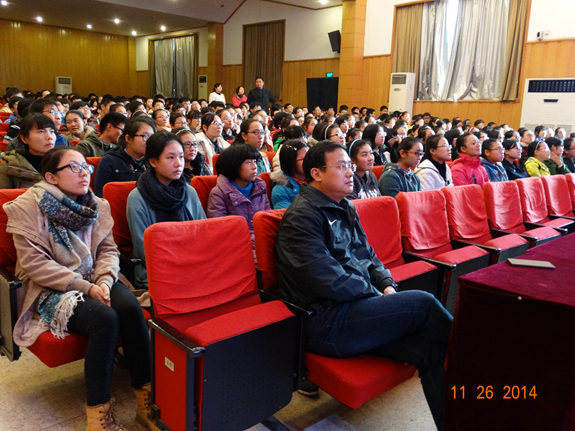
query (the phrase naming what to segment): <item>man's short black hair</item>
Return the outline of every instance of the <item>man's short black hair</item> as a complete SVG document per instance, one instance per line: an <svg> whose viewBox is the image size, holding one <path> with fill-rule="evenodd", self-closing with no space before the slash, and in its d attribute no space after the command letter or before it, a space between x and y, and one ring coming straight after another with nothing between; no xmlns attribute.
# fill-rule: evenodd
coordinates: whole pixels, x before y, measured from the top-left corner
<svg viewBox="0 0 575 431"><path fill-rule="evenodd" d="M233 181L237 180L239 177L239 173L241 166L245 160L251 159L260 160L262 156L260 152L255 148L245 143L234 143L220 154L216 162L216 169L217 173L225 176L228 180Z"/></svg>
<svg viewBox="0 0 575 431"><path fill-rule="evenodd" d="M88 104L88 103L83 101L77 101L73 103L70 108L72 110L79 110L77 109L82 108L89 105Z"/></svg>
<svg viewBox="0 0 575 431"><path fill-rule="evenodd" d="M346 148L341 144L328 140L324 140L311 147L304 158L303 163L303 171L306 181L308 184L314 181L313 177L311 175L311 170L314 168L321 168L325 166L325 155L334 151L339 148L346 152ZM218 173L219 169L217 169Z"/></svg>
<svg viewBox="0 0 575 431"><path fill-rule="evenodd" d="M262 107L262 103L258 101L251 101L249 104L249 110L251 110L255 108L256 106L260 106L260 108Z"/></svg>
<svg viewBox="0 0 575 431"><path fill-rule="evenodd" d="M347 105L341 105L339 108L339 112L342 112L344 110L348 111L349 109Z"/></svg>
<svg viewBox="0 0 575 431"><path fill-rule="evenodd" d="M259 79L260 79L265 82L265 79L261 76L256 76L255 82L256 81Z"/></svg>
<svg viewBox="0 0 575 431"><path fill-rule="evenodd" d="M8 106L11 110L14 106L14 105L24 99L23 97L17 96L13 96L15 97L11 97L8 103Z"/></svg>
<svg viewBox="0 0 575 431"><path fill-rule="evenodd" d="M30 106L28 110L28 114L35 113L42 113L42 112L46 106L56 106L55 101L54 101L50 99L42 98L44 99L38 99L33 102Z"/></svg>
<svg viewBox="0 0 575 431"><path fill-rule="evenodd" d="M110 112L104 116L100 122L100 131L102 134L105 130L108 124L112 124L112 126L117 127L121 124L127 124L127 117L120 113L114 112Z"/></svg>
<svg viewBox="0 0 575 431"><path fill-rule="evenodd" d="M6 100L10 100L15 94L22 93L22 91L17 87L10 87L6 89Z"/></svg>

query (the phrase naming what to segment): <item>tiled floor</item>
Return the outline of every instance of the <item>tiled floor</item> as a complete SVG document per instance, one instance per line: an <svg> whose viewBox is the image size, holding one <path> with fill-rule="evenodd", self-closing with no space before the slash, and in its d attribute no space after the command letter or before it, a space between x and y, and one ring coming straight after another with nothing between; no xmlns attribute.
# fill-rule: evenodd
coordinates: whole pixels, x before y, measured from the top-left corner
<svg viewBox="0 0 575 431"><path fill-rule="evenodd" d="M85 396L82 361L51 369L45 366L27 350L23 348L23 354L19 361L11 363L4 357L0 358L0 431L61 431L84 430L86 425L84 408ZM275 415L291 430L322 431L427 431L435 428L420 385L420 380L416 377L354 410L350 409L323 392L314 400L295 393L290 404ZM112 387L112 395L117 402L116 411L120 423L132 431L145 431L145 427L135 423L136 399L130 387L128 374L125 370L115 369ZM249 431L267 431L262 425L256 425Z"/></svg>

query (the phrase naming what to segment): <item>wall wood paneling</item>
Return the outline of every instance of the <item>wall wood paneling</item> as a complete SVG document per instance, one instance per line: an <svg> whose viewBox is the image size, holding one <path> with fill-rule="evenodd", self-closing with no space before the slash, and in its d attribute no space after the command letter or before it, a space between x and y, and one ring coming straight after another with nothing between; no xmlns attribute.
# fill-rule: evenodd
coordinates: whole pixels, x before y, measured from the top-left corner
<svg viewBox="0 0 575 431"><path fill-rule="evenodd" d="M325 77L326 72L333 72L335 77L339 76L339 58L322 59L299 61L290 61L284 62L283 75L283 86L282 90L283 94L283 103L290 103L294 106L307 106L307 78L318 78ZM345 103L345 101L339 101L338 103Z"/></svg>
<svg viewBox="0 0 575 431"><path fill-rule="evenodd" d="M136 94L140 95L141 96L154 96L152 95L148 95L148 71L146 70L144 71L137 71L137 89Z"/></svg>
<svg viewBox="0 0 575 431"><path fill-rule="evenodd" d="M73 81L73 91L85 96L91 92L99 94L130 95L129 76L130 61L128 37L55 27L30 23L16 22L0 19L0 30L2 45L0 80L0 89L4 90L7 86L17 86L23 90L38 91L45 89L55 91L55 76L70 76Z"/></svg>
<svg viewBox="0 0 575 431"><path fill-rule="evenodd" d="M255 83L248 83L244 84L243 79L243 64L235 64L233 65L223 65L223 77L221 78L221 82L223 86L223 90L226 97L226 101L229 103L232 103L232 99L238 86L243 86L246 95L255 85Z"/></svg>
<svg viewBox="0 0 575 431"><path fill-rule="evenodd" d="M363 100L362 105L376 110L379 116L379 107L387 104L389 97L390 76L392 64L390 55L382 55L384 56L365 57L363 64ZM344 100L340 103L346 103Z"/></svg>

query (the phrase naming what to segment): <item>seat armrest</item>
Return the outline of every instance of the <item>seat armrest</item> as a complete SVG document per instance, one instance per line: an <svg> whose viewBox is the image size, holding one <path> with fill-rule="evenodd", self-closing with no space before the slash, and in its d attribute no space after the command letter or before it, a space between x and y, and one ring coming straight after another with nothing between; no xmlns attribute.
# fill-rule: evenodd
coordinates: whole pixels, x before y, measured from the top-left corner
<svg viewBox="0 0 575 431"><path fill-rule="evenodd" d="M560 218L569 220L574 221L575 221L575 217L567 216L562 216L558 215L548 214L549 219L551 220Z"/></svg>
<svg viewBox="0 0 575 431"><path fill-rule="evenodd" d="M422 260L438 267L451 271L452 271L458 266L455 264L451 264L431 258L412 252L404 251L403 254L404 259L408 262L412 262L418 260Z"/></svg>
<svg viewBox="0 0 575 431"><path fill-rule="evenodd" d="M317 313L313 310L307 309L292 302L287 300L279 295L273 292L268 291L260 288L260 293L263 298L265 302L272 300L278 300L282 302L287 306L290 311L299 316L303 316L310 317Z"/></svg>
<svg viewBox="0 0 575 431"><path fill-rule="evenodd" d="M199 345L190 339L181 332L166 322L159 318L155 318L148 321L148 324L151 329L160 333L165 337L184 350L194 358L202 356L205 352L205 347Z"/></svg>
<svg viewBox="0 0 575 431"><path fill-rule="evenodd" d="M17 288L21 287L21 281L10 271L5 267L4 266L0 266L0 275L4 277L8 282L9 283L11 288Z"/></svg>
<svg viewBox="0 0 575 431"><path fill-rule="evenodd" d="M469 241L457 239L452 239L451 242L454 249L461 248L469 246L475 246L489 252L489 253L493 254L497 254L501 253L501 249L496 247L488 246L481 244L474 243Z"/></svg>
<svg viewBox="0 0 575 431"><path fill-rule="evenodd" d="M120 259L123 261L128 262L135 266L141 264L141 259L138 258L134 256L134 255L123 250L119 250L120 252Z"/></svg>

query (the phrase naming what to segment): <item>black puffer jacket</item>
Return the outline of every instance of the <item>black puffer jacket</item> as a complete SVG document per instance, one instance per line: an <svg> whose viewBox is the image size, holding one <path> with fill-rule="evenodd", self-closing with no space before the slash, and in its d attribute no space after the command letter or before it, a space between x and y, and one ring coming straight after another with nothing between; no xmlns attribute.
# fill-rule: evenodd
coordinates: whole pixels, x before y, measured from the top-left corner
<svg viewBox="0 0 575 431"><path fill-rule="evenodd" d="M109 182L121 182L136 181L145 170L147 165L143 159L137 160L132 157L125 151L123 147L118 147L109 151L101 158L96 171L94 192L96 196L103 197L103 186Z"/></svg>
<svg viewBox="0 0 575 431"><path fill-rule="evenodd" d="M368 243L354 206L345 198L339 204L311 186L302 188L286 212L281 222L275 246L278 258L278 283L281 294L295 303L307 307L318 309L322 307L328 308L338 304L376 296L388 286L395 286L390 273L377 258L372 248Z"/></svg>

